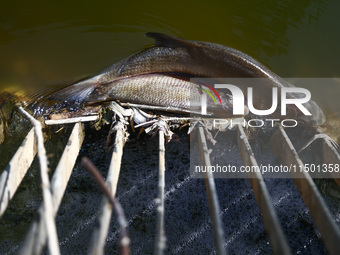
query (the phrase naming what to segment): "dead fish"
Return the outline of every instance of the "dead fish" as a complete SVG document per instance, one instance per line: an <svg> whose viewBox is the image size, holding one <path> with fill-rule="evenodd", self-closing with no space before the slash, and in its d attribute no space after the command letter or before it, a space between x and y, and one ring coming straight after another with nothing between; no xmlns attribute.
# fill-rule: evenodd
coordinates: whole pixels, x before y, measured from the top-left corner
<svg viewBox="0 0 340 255"><path fill-rule="evenodd" d="M86 104L90 105L106 101L115 101L123 103L127 103L162 107L168 111L183 113L200 113L201 107L202 89L206 91L210 89L204 85L173 77L163 74L153 74L151 73L116 79L104 86L97 86L86 100ZM232 110L232 99L226 94L219 92L219 97L220 101L212 99L212 97L207 97L207 113L217 117L223 117L228 118L233 117ZM248 114L248 109L245 105L245 113Z"/></svg>
<svg viewBox="0 0 340 255"><path fill-rule="evenodd" d="M292 86L259 62L241 51L221 45L213 43L187 40L172 36L158 33L146 33L147 36L155 39L155 46L145 49L130 56L118 62L100 74L88 80L73 85L51 96L50 99L57 99L86 101L87 99L95 89L104 86L112 86L117 79L135 77L133 76L148 74L160 74L171 75L175 74L184 77L199 77L216 78L220 77L241 78L265 78L265 82L254 89L254 106L258 109L268 109L271 105L272 87L278 87L279 88ZM304 106L312 113L313 117L304 120L315 125L320 125L325 121L325 117L321 109L312 100ZM301 111L294 109L287 112L293 113L289 117L303 117ZM249 84L237 84L243 91L246 95ZM290 98L300 98L300 94L290 94ZM153 105L153 101L148 103Z"/></svg>
<svg viewBox="0 0 340 255"><path fill-rule="evenodd" d="M150 73L121 78L117 78L110 82L100 85L99 81L97 76L79 83L71 85L65 88L55 92L48 96L32 107L37 115L48 114L60 110L64 111L65 108L72 111L74 110L79 111L85 106L89 106L101 104L110 101L116 101L122 103L127 103L137 105L142 108L153 106L158 109L171 112L190 114L190 113L201 114L201 100L203 91L207 91L211 95L216 92L219 100L214 98L217 96L207 97L207 115L218 117L230 118L234 116L232 113L232 99L229 95L222 92L218 92L207 85L200 84L183 79L178 75L169 75L158 73ZM244 106L245 116L249 111L246 105Z"/></svg>
<svg viewBox="0 0 340 255"><path fill-rule="evenodd" d="M172 36L159 33L147 33L146 36L155 39L155 46L140 51L122 60L108 68L103 73L99 75L100 83L104 84L120 77L127 77L138 74L153 73L180 73L190 75L194 77L223 78L250 78L254 77L259 78L271 78L273 86L289 86L286 82L269 69L253 58L246 54L238 50L218 44L214 43L187 40Z"/></svg>

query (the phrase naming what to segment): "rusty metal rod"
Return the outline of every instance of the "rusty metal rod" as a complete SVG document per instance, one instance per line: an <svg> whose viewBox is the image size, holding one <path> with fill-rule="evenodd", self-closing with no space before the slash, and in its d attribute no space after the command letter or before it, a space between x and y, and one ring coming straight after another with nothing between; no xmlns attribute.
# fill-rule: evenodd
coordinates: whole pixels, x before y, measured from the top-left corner
<svg viewBox="0 0 340 255"><path fill-rule="evenodd" d="M97 223L92 233L90 244L90 248L88 254L99 255L104 253L104 249L109 229L112 212L112 207L107 197L104 195L101 202L99 214L97 218ZM118 181L120 173L121 163L125 138L124 124L120 121L114 125L114 131L116 132L111 161L106 179L107 186L111 192L112 196L115 196L117 188Z"/></svg>
<svg viewBox="0 0 340 255"><path fill-rule="evenodd" d="M274 254L291 254L290 249L278 220L274 207L271 201L270 196L263 179L262 175L259 171L257 172L249 172L248 177L250 182L260 210L266 231L268 234L269 238ZM242 126L238 124L237 129L238 134L237 139L238 147L240 151L241 158L246 166L254 166L256 170L259 168L252 150L243 128Z"/></svg>
<svg viewBox="0 0 340 255"><path fill-rule="evenodd" d="M171 112L182 112L194 114L201 114L201 112L197 112L174 107L166 107L150 105L133 104L131 103L120 103L121 106L131 107L135 107L141 109L146 109L162 111ZM211 113L206 114L209 115L211 115Z"/></svg>
<svg viewBox="0 0 340 255"><path fill-rule="evenodd" d="M320 232L324 242L330 254L340 254L340 232L339 228L335 223L328 209L326 204L312 179L306 170L302 161L299 157L293 145L285 131L280 125L278 129L273 135L270 142L273 152L282 159L285 164L295 166L296 171L291 171L291 175L301 195L313 218L316 225Z"/></svg>
<svg viewBox="0 0 340 255"><path fill-rule="evenodd" d="M128 255L130 252L130 246L129 248L130 240L127 228L128 223L127 223L123 209L119 201L114 197L112 195L110 191L106 185L105 181L99 172L97 168L87 157L83 157L82 159L82 163L88 172L90 172L93 177L101 189L102 191L107 197L111 204L116 215L118 224L120 229L120 254L123 255Z"/></svg>
<svg viewBox="0 0 340 255"><path fill-rule="evenodd" d="M32 162L35 156L37 151L36 140L34 132L34 128L32 128L25 138L20 147L19 147L1 175L0 178L0 219L3 214L7 208L8 204L13 197L16 191L24 177Z"/></svg>
<svg viewBox="0 0 340 255"><path fill-rule="evenodd" d="M320 155L323 163L330 165L331 164L336 165L336 164L340 165L340 156L339 152L330 139L327 139L327 136L320 139L319 139L318 143L314 144L318 152L318 155ZM332 171L331 174L338 186L340 186L340 173L338 172ZM318 135L319 134L323 134L321 130L317 130Z"/></svg>
<svg viewBox="0 0 340 255"><path fill-rule="evenodd" d="M321 141L322 145L321 147L322 149L322 161L326 164L330 165L331 164L335 165L336 164L340 165L340 156L338 152L334 146L332 146L329 140L322 139ZM340 186L340 176L339 172L331 172L331 174L333 177L336 183Z"/></svg>
<svg viewBox="0 0 340 255"><path fill-rule="evenodd" d="M159 130L159 174L158 189L158 193L157 204L158 202L157 211L157 216L156 235L155 240L154 253L155 255L159 255L163 254L166 243L166 239L164 225L164 211L165 213L164 204L164 200L165 178L165 155L164 136L164 132L163 130Z"/></svg>
<svg viewBox="0 0 340 255"><path fill-rule="evenodd" d="M74 126L66 146L60 159L57 167L52 177L51 184L52 198L53 202L54 218L57 212L67 185L68 181L70 177L80 149L84 138L84 127L82 123L78 123L74 125ZM47 234L44 223L41 219L41 217L36 217L31 226L29 230L23 245L20 250L20 254L41 254L43 249L46 242ZM42 205L39 209L39 215L43 209Z"/></svg>
<svg viewBox="0 0 340 255"><path fill-rule="evenodd" d="M205 184L207 193L211 219L212 220L212 224L216 249L216 253L220 255L226 254L226 250L224 248L224 244L225 240L224 233L220 216L220 209L217 195L216 188L213 175L210 171L206 171L204 181L205 179ZM201 156L202 164L206 167L211 165L208 148L205 136L203 127L199 127L199 133L198 131L199 141L199 147Z"/></svg>
<svg viewBox="0 0 340 255"><path fill-rule="evenodd" d="M43 216L46 225L45 225L48 235L48 240L49 250L52 255L54 254L56 255L60 254L57 234L56 227L54 219L54 208L52 200L52 194L50 188L50 183L48 175L48 164L45 147L44 146L44 142L41 123L32 116L19 105L18 109L21 114L30 121L34 128L36 136L39 161L41 176L42 187L43 195L43 202L44 208L42 216Z"/></svg>

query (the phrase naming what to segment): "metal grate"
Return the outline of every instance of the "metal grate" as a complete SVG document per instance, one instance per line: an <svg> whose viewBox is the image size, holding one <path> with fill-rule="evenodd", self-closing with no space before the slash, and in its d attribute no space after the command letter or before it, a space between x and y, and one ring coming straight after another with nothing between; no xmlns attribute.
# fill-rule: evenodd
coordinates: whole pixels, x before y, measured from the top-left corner
<svg viewBox="0 0 340 255"><path fill-rule="evenodd" d="M59 249L54 220L62 199L85 136L83 123L77 122L74 127L49 185L47 175L47 164L44 160L44 150L42 146L41 124L28 115L21 107L20 112L25 116L30 119L34 127L28 134L25 139L0 177L0 218L4 213L19 186L34 158L38 150L39 155L43 189L44 191L43 202L38 211L40 216L32 223L23 245L20 250L20 254L41 254L47 241L50 254L59 254ZM314 182L307 172L302 172L303 177L291 173L293 180L315 223L330 254L340 254L340 231L333 218ZM274 254L290 254L291 250L286 239L268 190L261 173L251 173L248 177L259 208L261 212L263 223ZM160 124L158 128L159 143L158 147L159 161L158 185L156 202L157 220L155 227L154 254L163 254L166 246L165 203L165 175L166 171L165 148L165 134L167 130ZM220 208L220 203L216 189L215 180L208 171L204 177L215 244L215 253L220 254L226 254L229 238L221 218L224 213ZM105 245L107 241L112 211L112 207L107 197L103 196L98 215L98 219L92 234L88 249L90 254L103 254ZM120 121L114 126L116 134L111 161L106 179L107 185L113 197L116 194L125 142L125 121ZM282 157L282 161L287 165L293 164L305 167L283 127L278 127L276 131L271 138L270 143L273 152ZM244 166L257 166L257 161L242 126L237 125L237 144ZM321 159L326 163L340 163L340 157L338 153L328 140L321 137L318 148ZM203 127L198 127L198 141L202 164L206 166L211 165L208 147ZM88 121L94 120L93 115ZM339 179L334 180L339 184ZM281 144L278 150L277 144Z"/></svg>

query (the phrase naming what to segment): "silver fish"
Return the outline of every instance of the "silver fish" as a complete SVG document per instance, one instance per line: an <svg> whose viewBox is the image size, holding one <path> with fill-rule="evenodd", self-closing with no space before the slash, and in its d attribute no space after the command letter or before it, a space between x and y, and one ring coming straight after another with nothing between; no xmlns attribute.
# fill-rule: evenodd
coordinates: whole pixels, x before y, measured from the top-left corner
<svg viewBox="0 0 340 255"><path fill-rule="evenodd" d="M87 104L96 104L97 102L110 101L116 101L124 103L158 106L173 112L191 112L200 113L201 109L202 88L204 85L173 77L163 74L144 74L140 75L117 79L103 86L97 86L87 98ZM212 97L207 97L207 113L216 116L229 118L233 117L232 110L232 99L223 93L218 93L222 102L213 101ZM245 105L245 113L249 112Z"/></svg>
<svg viewBox="0 0 340 255"><path fill-rule="evenodd" d="M79 110L86 105L95 105L110 101L114 101L140 105L155 106L159 109L163 109L170 112L183 113L201 113L201 101L203 90L210 90L208 86L182 79L159 73L151 73L149 74L143 74L122 78L117 78L103 85L99 85L98 78L99 76L74 84L55 92L43 99L38 103L38 107L34 107L37 114L48 114L59 109L68 108L71 110ZM222 92L218 92L220 101L207 97L207 115L229 118L233 117L232 110L232 99L229 95ZM246 105L244 106L245 116L249 111Z"/></svg>
<svg viewBox="0 0 340 255"><path fill-rule="evenodd" d="M292 86L266 67L253 58L242 52L232 48L213 43L187 40L159 33L146 33L147 36L155 39L155 46L145 49L130 56L118 62L100 74L88 80L74 84L56 93L51 95L50 99L78 100L80 102L95 100L94 96L90 96L93 91L101 90L106 91L105 86L116 86L122 78L132 78L139 75L152 74L179 75L183 77L199 77L216 78L220 77L239 78L264 78L265 82L255 88L253 98L254 106L258 109L267 109L271 106L272 88L277 87L279 88ZM320 125L325 122L325 117L322 111L315 102L310 101L304 105L312 114L313 118L305 118L306 121L315 125ZM287 109L291 115L287 117L295 117L304 118L299 110L293 109ZM246 95L248 84L236 84L242 89ZM300 94L291 94L289 98L301 98ZM155 105L154 101L149 101L149 105ZM158 94L160 97L157 101L162 101L162 95ZM154 87L150 86L150 92Z"/></svg>

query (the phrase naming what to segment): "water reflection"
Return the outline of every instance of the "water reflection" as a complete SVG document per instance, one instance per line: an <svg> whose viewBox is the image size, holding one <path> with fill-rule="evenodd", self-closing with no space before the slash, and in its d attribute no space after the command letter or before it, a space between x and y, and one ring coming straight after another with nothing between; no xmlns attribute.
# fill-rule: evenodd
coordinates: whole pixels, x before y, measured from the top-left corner
<svg viewBox="0 0 340 255"><path fill-rule="evenodd" d="M287 36L287 31L292 28L298 29L301 24L314 20L316 22L326 8L326 4L325 1L273 1L240 1L238 6L232 16L233 28L233 35L237 37L239 41L247 41L246 47L247 51L256 53L259 57L285 54L289 48L290 40ZM244 12L248 12L245 17Z"/></svg>
<svg viewBox="0 0 340 255"><path fill-rule="evenodd" d="M156 1L133 1L107 1L106 3L90 1L75 2L69 1L45 1L41 0L29 1L18 1L0 1L0 89L9 86L25 90L30 95L37 95L55 87L61 87L98 73L112 64L139 50L151 45L153 41L143 36L145 32L154 31L175 35L188 39L215 42L241 50L267 65L282 76L300 75L298 66L303 66L306 74L310 76L320 76L325 73L339 75L339 55L340 35L338 31L328 31L337 24L333 18L339 16L335 7L329 7L337 1L319 1L315 0L283 1L252 0L238 1L176 1L166 4ZM328 113L329 132L338 138L340 127L338 120L339 111L337 107L339 86L333 86L326 89L318 84L313 87L312 94ZM2 154L2 169L21 141L7 141L9 146L2 147L8 155ZM302 36L296 36L304 33L307 26L317 40L311 42ZM8 238L10 234L14 239L23 240L23 233L7 231L4 235ZM332 40L321 39L321 33L334 33ZM22 129L14 132L24 134L23 130L29 128L21 124L12 126ZM332 13L324 23L318 22L325 13ZM314 64L314 69L305 64L311 60ZM308 43L313 43L313 47L305 47ZM325 69L334 70L327 73ZM305 52L302 58L300 52ZM297 44L291 45L298 40Z"/></svg>
<svg viewBox="0 0 340 255"><path fill-rule="evenodd" d="M22 1L16 2L0 2L0 59L0 87L18 85L25 90L28 95L44 92L52 87L62 87L98 73L112 64L139 50L151 45L154 41L143 36L146 31L156 31L175 35L189 39L215 42L242 50L267 65L279 74L287 76L284 70L277 69L276 64L280 66L280 59L269 65L270 60L280 55L290 54L291 41L296 39L288 37L289 31L294 30L298 31L304 29L305 24L316 24L327 9L329 1L306 0L297 2L285 1L275 2L246 0L234 2L218 1L208 4L202 1L180 3L175 1L170 6L160 5L156 0L147 5L143 3L113 2L98 5L86 1L82 5L61 1L49 3L39 0L32 3ZM292 62L297 63L302 61L291 56ZM319 45L320 49L324 48L327 42ZM325 63L319 62L320 70Z"/></svg>
<svg viewBox="0 0 340 255"><path fill-rule="evenodd" d="M233 2L219 1L207 4L203 1L179 3L175 2L170 6L164 6L155 1L147 5L143 3L112 2L103 4L94 4L86 1L81 5L62 1L47 3L41 0L31 3L24 2L0 2L0 53L2 61L0 65L0 84L12 82L21 84L27 87L35 85L46 86L50 84L63 84L67 83L98 72L105 67L122 58L154 42L141 36L148 31L154 31L177 35L189 39L216 42L239 49L258 59L265 64L271 56L286 54L290 44L290 40L287 36L287 31L291 28L299 29L300 24L305 23L316 22L326 8L326 1L273 2L252 0Z"/></svg>

